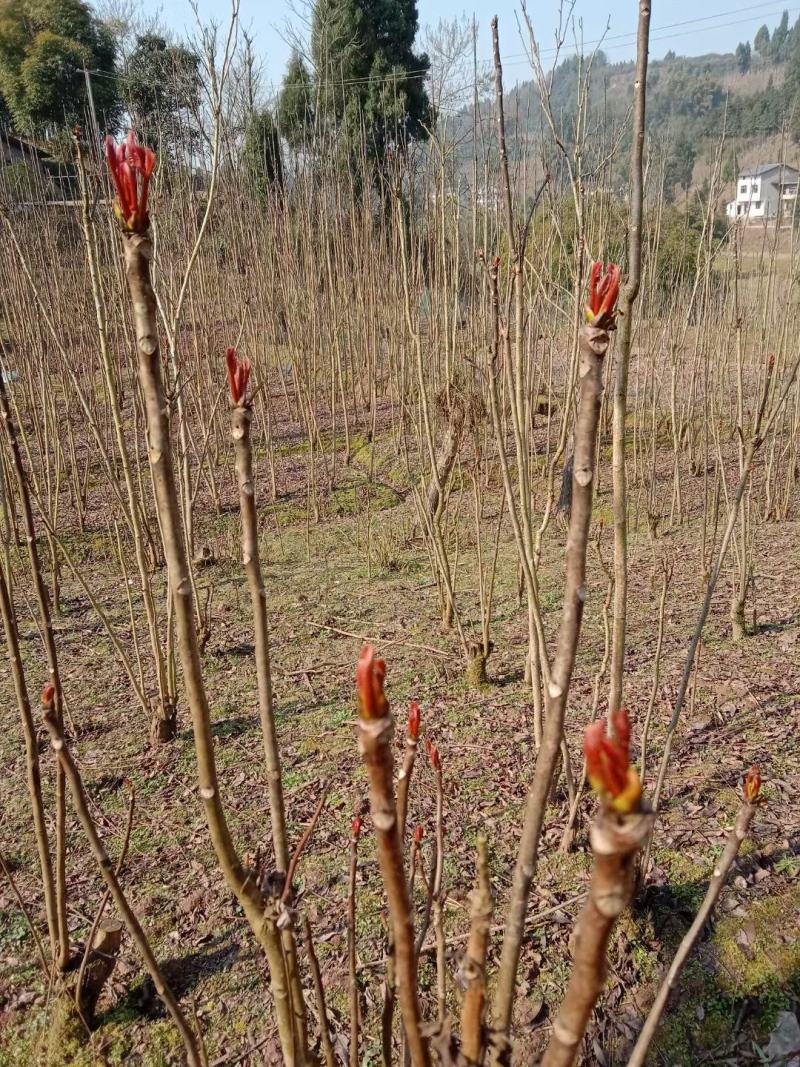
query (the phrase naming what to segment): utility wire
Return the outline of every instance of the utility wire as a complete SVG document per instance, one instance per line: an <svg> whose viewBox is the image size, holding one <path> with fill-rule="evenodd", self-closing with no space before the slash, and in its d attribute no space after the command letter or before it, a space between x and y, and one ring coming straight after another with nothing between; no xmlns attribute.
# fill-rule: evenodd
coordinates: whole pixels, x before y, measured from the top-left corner
<svg viewBox="0 0 800 1067"><path fill-rule="evenodd" d="M800 7L774 9L774 0L748 7L729 9L713 14L666 24L654 28L651 41L668 40L754 22L761 19L781 15L785 11L789 14L798 14ZM345 79L330 79L315 83L314 89L378 82L423 80L431 74L428 67ZM636 30L614 35L608 35L592 40L579 42L580 49L587 49L602 45L608 49L627 47L636 41ZM539 58L547 58L560 54L566 56L576 53L574 44L538 49ZM130 75L97 69L89 69L90 74L123 82L133 80ZM526 53L513 53L503 60L504 67L530 64L530 56ZM750 17L720 23L714 20L748 12ZM470 82L455 91L464 91L474 88L481 83ZM664 33L664 31L692 26L696 28L678 33ZM772 7L771 11L762 11L767 7ZM700 26L708 21L712 25Z"/></svg>

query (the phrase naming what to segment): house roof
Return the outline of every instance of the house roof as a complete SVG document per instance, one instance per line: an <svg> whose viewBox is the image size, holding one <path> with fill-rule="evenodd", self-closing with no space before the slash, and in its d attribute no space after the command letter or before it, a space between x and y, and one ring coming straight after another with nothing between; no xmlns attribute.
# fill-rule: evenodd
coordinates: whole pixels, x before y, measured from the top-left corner
<svg viewBox="0 0 800 1067"><path fill-rule="evenodd" d="M785 172L791 172L798 175L797 169L785 163L769 163L747 168L740 171L740 178L759 177L776 170L781 170Z"/></svg>

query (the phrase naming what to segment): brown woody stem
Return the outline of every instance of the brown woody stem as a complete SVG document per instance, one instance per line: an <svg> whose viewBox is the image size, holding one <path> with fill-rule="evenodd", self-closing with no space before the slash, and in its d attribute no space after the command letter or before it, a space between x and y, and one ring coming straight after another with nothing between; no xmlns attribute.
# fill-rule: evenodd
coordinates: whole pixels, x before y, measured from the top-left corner
<svg viewBox="0 0 800 1067"><path fill-rule="evenodd" d="M55 961L59 936L55 887L42 792L40 767L36 726L33 719L25 676L22 664L15 608L2 566L0 564L0 612L2 616L8 657L13 677L16 697L21 719L26 752L26 778L33 819L35 837L39 861L50 945L51 958Z"/></svg>
<svg viewBox="0 0 800 1067"><path fill-rule="evenodd" d="M324 986L318 960L314 949L312 928L308 916L303 916L303 928L304 942L314 989L319 1019L320 1040L326 1067L336 1067L336 1061L330 1035L330 1028L325 997Z"/></svg>
<svg viewBox="0 0 800 1067"><path fill-rule="evenodd" d="M646 840L654 817L650 814L638 813L620 818L607 811L602 811L590 829L590 840L593 853L592 879L588 898L576 926L572 972L562 1006L554 1023L550 1042L541 1063L541 1067L570 1067L575 1062L583 1035L606 978L606 956L609 937L617 918L628 905L633 892L635 860Z"/></svg>
<svg viewBox="0 0 800 1067"><path fill-rule="evenodd" d="M478 1064L482 1062L484 1039L483 1025L486 996L486 963L490 934L493 905L489 875L487 841L483 835L477 839L477 869L476 884L471 896L470 929L466 953L461 965L461 973L465 986L461 1018L461 1052L469 1064Z"/></svg>
<svg viewBox="0 0 800 1067"><path fill-rule="evenodd" d="M591 518L597 434L601 400L603 360L609 345L608 332L585 324L579 332L579 394L575 433L572 504L565 556L565 592L556 650L546 689L546 715L542 738L527 799L521 839L512 882L512 890L501 955L494 1014L495 1027L506 1034L510 1028L519 958L531 885L537 867L539 844L548 796L562 741L566 703L580 632L585 596L586 558Z"/></svg>
<svg viewBox="0 0 800 1067"><path fill-rule="evenodd" d="M359 1067L359 1022L360 1018L356 950L356 883L358 863L358 836L354 833L351 835L347 922L348 942L348 966L350 986L350 1049L349 1060L351 1067Z"/></svg>
<svg viewBox="0 0 800 1067"><path fill-rule="evenodd" d="M420 1012L417 989L413 926L399 832L393 781L393 761L391 744L393 729L392 714L377 719L359 718L359 746L368 770L370 785L370 809L376 836L380 865L389 907L395 953L398 998L412 1064L416 1067L428 1067L430 1062L427 1044L421 1035Z"/></svg>
<svg viewBox="0 0 800 1067"><path fill-rule="evenodd" d="M397 780L397 799L398 831L400 836L401 844L404 843L407 818L408 798L411 780L414 768L418 744L417 739L409 735L405 741L405 750L403 764Z"/></svg>
<svg viewBox="0 0 800 1067"><path fill-rule="evenodd" d="M235 448L235 465L239 490L242 531L242 562L247 578L253 615L256 665L258 685L259 709L268 779L271 828L277 869L286 873L289 861L280 759L273 707L268 620L266 604L266 591L261 570L252 458L251 433L252 411L249 406L237 405L231 412L231 432Z"/></svg>
<svg viewBox="0 0 800 1067"><path fill-rule="evenodd" d="M243 909L250 926L267 957L282 1050L288 1067L306 1063L306 1054L302 1043L298 1046L288 985L287 968L277 924L276 902L265 898L251 873L244 868L236 852L226 820L218 786L208 701L203 678L185 541L181 522L170 437L169 408L163 385L155 299L150 279L151 242L146 235L124 234L125 271L133 306L141 388L146 412L149 459L166 560L179 651L193 727L199 792L212 842L222 873ZM302 1011L301 1003L294 1010Z"/></svg>
<svg viewBox="0 0 800 1067"><path fill-rule="evenodd" d="M6 390L4 375L0 372L0 409L9 445L22 507L28 552L46 655L50 680L54 687L55 712L60 727L63 722L64 701L51 614L50 597L44 582L37 544L37 536L32 509L28 475L23 462ZM56 964L61 971L65 970L70 960L70 942L67 918L66 859L66 815L64 778L61 768L57 765L55 789L55 906L58 946Z"/></svg>
<svg viewBox="0 0 800 1067"><path fill-rule="evenodd" d="M632 339L634 307L640 287L641 277L644 184L643 161L645 134L646 91L651 5L650 0L639 0L636 71L634 84L633 125L630 168L630 217L628 237L628 279L621 298L620 334L617 352L613 407L612 472L612 495L614 519L614 571L615 577L609 700L609 711L614 712L622 706L624 658L627 620L627 510L626 435L628 379Z"/></svg>
<svg viewBox="0 0 800 1067"><path fill-rule="evenodd" d="M384 996L382 1010L382 1054L384 1067L392 1067L392 1040L395 1000L395 971L394 946L390 937L387 949L386 972L384 983ZM417 739L410 735L406 735L404 761L397 780L397 803L398 829L402 847L404 847L409 791L416 758L418 744ZM413 891L409 891L409 897L413 905ZM413 862L411 869L413 878Z"/></svg>

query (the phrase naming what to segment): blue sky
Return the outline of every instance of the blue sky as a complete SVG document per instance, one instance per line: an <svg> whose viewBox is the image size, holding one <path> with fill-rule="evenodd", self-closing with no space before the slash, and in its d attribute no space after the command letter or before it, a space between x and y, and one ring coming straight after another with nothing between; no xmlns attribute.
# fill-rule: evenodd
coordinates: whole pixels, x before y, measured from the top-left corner
<svg viewBox="0 0 800 1067"><path fill-rule="evenodd" d="M751 40L762 22L773 28L786 4L757 1L746 6L742 0L654 0L651 24L651 56L659 58L672 48L679 54L699 54L711 51L732 51L740 40ZM264 62L267 84L279 84L290 49L285 28L288 22L303 34L303 15L308 6L301 0L240 0L240 12L243 25L254 33L256 48ZM529 78L529 68L524 60L515 15L520 3L504 0L476 9L456 0L419 0L420 26L477 12L482 60L490 57L489 24L492 14L499 16L502 52L506 60L506 75L509 83ZM574 18L582 21L584 41L595 41L609 29L604 48L611 62L633 56L638 3L634 0L576 0ZM188 0L142 0L145 11L159 12L163 22L180 35L193 26L194 17ZM557 21L557 0L544 3L529 0L528 9L536 26L542 50L551 45ZM228 0L197 0L201 18L221 20L228 15ZM800 4L787 5L792 23L800 12Z"/></svg>

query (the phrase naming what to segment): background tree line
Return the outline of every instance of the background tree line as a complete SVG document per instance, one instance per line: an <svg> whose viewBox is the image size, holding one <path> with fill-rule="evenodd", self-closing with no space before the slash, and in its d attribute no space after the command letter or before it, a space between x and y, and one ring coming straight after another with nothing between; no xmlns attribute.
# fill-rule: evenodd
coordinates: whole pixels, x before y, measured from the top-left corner
<svg viewBox="0 0 800 1067"><path fill-rule="evenodd" d="M227 147L227 164L245 167L262 198L283 185L295 166L353 164L355 155L365 150L378 171L412 142L424 143L437 122L430 56L417 43L419 24L416 0L316 0L307 42L297 41L276 97L268 97L251 40L247 41L232 92L234 138ZM84 120L90 102L102 130L117 131L129 124L168 161L192 165L194 153L204 151L200 44L175 40L154 21L100 14L84 0L0 0L0 119L7 128L45 138ZM664 162L667 195L688 194L697 162L711 156L722 122L741 148L785 130L800 139L800 17L792 25L785 10L774 29L765 25L733 54L681 57L672 52L651 64L647 120L652 132L670 130ZM619 138L623 160L631 136L627 119L633 84L632 62L612 63L598 50L585 83L579 74L588 59L569 55L552 72L550 103L565 145L575 143L579 93L585 91L586 122L599 135L588 139L589 149L603 156L609 136ZM533 81L509 91L508 136L518 159L525 155L542 126L541 104ZM470 135L477 121L472 103L448 119L465 173L474 153ZM467 25L448 50L466 56L473 46ZM481 85L480 119L489 120L490 103ZM627 179L623 165L616 164L615 181L622 191ZM759 83L745 80L762 71Z"/></svg>
<svg viewBox="0 0 800 1067"><path fill-rule="evenodd" d="M375 162L385 161L387 154L427 137L433 118L426 86L428 56L413 49L419 25L416 0L320 0L314 5L308 56L293 52L278 100L269 102L261 88L260 68L249 38L232 85L233 129L238 132L238 158L264 193L284 181L284 153L310 152L312 141L335 145L337 158L347 158L364 142ZM93 107L101 130L114 132L129 124L168 161L191 153L195 145L186 143L186 130L201 126L200 48L174 40L155 23L135 25L129 17L103 18L84 0L0 0L0 119L6 127L42 138L53 138L57 131L84 122L87 110Z"/></svg>

